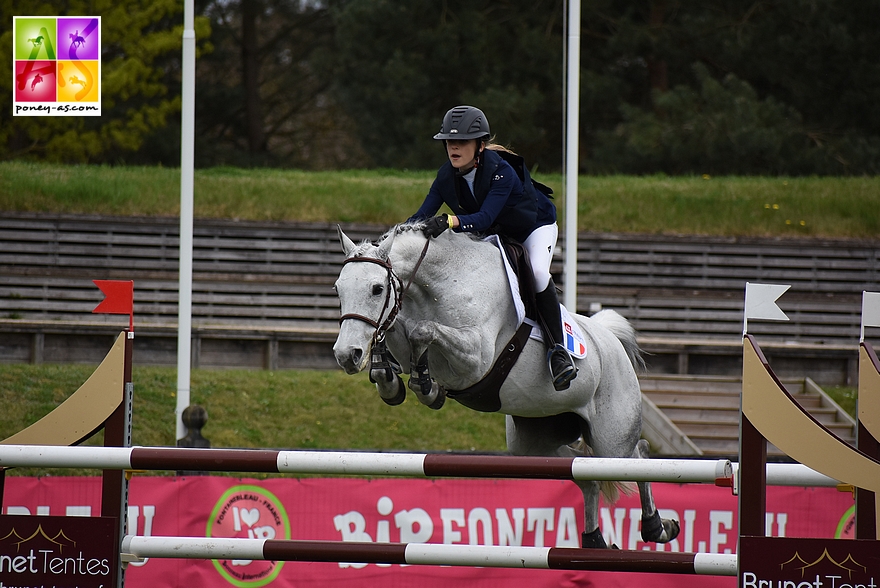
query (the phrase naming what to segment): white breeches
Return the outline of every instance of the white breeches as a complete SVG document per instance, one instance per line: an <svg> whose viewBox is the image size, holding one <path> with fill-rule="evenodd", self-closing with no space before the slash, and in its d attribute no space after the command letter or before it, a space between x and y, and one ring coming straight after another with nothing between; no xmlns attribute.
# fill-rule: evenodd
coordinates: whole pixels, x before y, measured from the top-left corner
<svg viewBox="0 0 880 588"><path fill-rule="evenodd" d="M550 268L558 235L558 225L554 223L539 227L530 234L523 244L528 254L533 275L536 294L546 290L551 278Z"/></svg>

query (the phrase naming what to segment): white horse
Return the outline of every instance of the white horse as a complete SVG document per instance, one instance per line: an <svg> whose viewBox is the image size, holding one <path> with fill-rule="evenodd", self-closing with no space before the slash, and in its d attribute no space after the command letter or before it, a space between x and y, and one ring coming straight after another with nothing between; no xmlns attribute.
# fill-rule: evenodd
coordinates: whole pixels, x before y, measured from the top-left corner
<svg viewBox="0 0 880 588"><path fill-rule="evenodd" d="M434 386L410 377L410 386L422 402L439 409L445 393L473 409L505 413L508 450L514 455L627 457L647 458L647 442L641 440L641 394L635 367L644 366L631 324L616 312L607 309L590 318L573 315L586 336L587 352L585 359L575 361L580 371L567 390L553 390L543 343L529 339L494 399L457 397L454 391L464 391L485 377L507 346L514 343L518 319L500 252L494 244L450 231L428 241L416 225L403 224L387 232L376 247L367 241L357 245L340 230L339 235L346 258L335 287L340 299L342 316L334 351L337 362L350 375L371 366L371 353L384 342L399 362L402 373L422 372L426 356ZM649 483L638 483L642 509L642 536L645 541L669 542L679 534L679 522L659 517ZM617 496L612 484L578 480L585 501L584 547L607 547L598 526L599 491L612 500ZM407 392L395 369L373 369L370 375L383 399L390 404L400 404Z"/></svg>

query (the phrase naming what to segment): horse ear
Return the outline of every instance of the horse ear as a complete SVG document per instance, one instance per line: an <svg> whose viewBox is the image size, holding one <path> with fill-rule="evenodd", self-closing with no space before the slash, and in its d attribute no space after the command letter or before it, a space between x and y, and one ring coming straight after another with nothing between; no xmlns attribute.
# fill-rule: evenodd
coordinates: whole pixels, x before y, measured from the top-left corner
<svg viewBox="0 0 880 588"><path fill-rule="evenodd" d="M355 243L344 233L339 225L337 225L337 229L339 238L342 246L343 251L346 257L349 257L356 247Z"/></svg>
<svg viewBox="0 0 880 588"><path fill-rule="evenodd" d="M396 232L391 230L387 235L385 239L380 243L377 249L377 255L379 259L387 261L389 257L393 243Z"/></svg>

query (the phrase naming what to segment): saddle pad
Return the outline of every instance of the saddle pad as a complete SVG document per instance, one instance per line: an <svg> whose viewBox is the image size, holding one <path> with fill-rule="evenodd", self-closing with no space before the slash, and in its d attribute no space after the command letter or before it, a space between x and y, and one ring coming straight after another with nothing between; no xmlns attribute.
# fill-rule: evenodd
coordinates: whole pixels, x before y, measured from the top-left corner
<svg viewBox="0 0 880 588"><path fill-rule="evenodd" d="M497 235L491 235L483 239L494 244L499 249L508 278L511 294L517 313L517 328L524 322L532 326L530 338L543 342L543 335L541 330L535 322L525 317L525 310L519 292L518 280L510 265L509 261ZM580 327L564 306L560 304L564 342L566 348L572 356L582 360L586 355L586 348L584 335Z"/></svg>

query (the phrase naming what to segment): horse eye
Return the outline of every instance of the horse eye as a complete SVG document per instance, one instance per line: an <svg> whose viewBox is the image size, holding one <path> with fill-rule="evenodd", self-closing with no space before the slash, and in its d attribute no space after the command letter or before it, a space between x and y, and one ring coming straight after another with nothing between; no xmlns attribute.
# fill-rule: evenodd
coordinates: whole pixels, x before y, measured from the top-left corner
<svg viewBox="0 0 880 588"><path fill-rule="evenodd" d="M384 289L383 285L379 284L375 284L372 288L372 294L375 296L380 295L384 290Z"/></svg>

